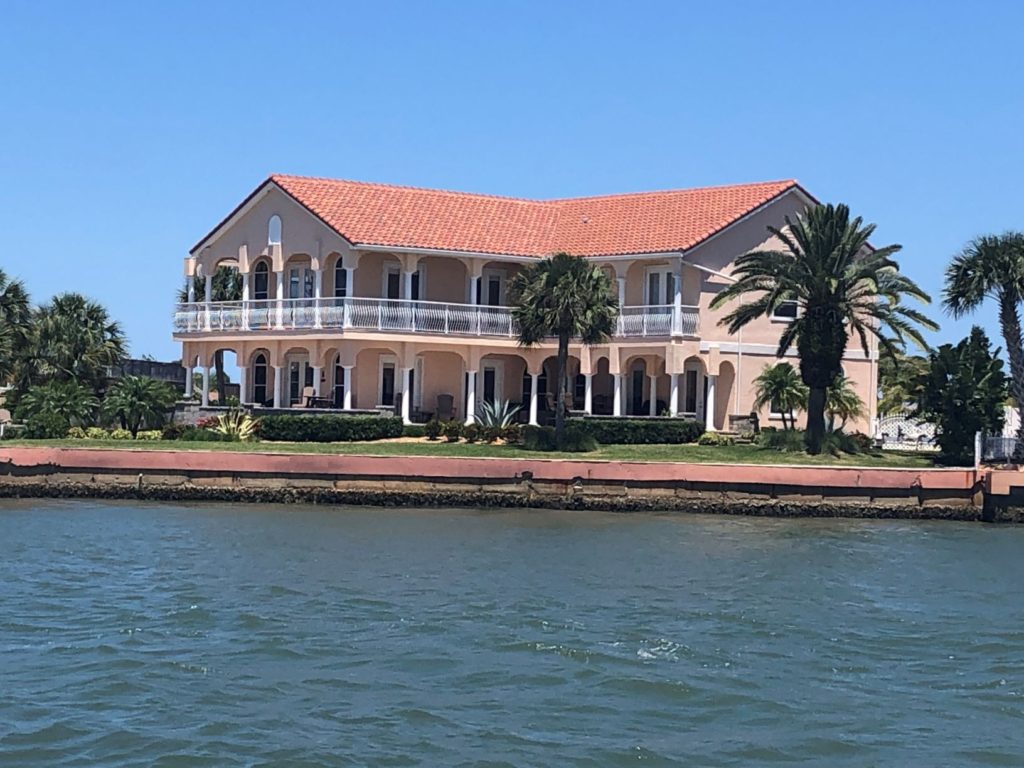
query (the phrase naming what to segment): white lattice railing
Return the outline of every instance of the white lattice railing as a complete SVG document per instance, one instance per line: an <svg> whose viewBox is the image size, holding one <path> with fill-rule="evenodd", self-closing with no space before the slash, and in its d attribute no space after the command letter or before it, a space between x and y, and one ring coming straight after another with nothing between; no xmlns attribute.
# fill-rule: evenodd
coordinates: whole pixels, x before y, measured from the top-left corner
<svg viewBox="0 0 1024 768"><path fill-rule="evenodd" d="M409 332L414 333L515 338L518 330L509 307L394 299L343 297L318 299L257 300L242 302L198 302L177 304L174 315L174 330L179 333L311 329L321 328ZM699 315L696 307L682 307L678 312L673 305L622 307L614 334L619 337L697 336Z"/></svg>

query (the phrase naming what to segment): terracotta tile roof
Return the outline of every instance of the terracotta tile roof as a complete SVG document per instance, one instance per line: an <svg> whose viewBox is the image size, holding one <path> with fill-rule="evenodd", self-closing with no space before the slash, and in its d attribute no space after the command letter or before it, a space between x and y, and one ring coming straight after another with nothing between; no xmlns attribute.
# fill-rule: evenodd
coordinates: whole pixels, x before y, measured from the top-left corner
<svg viewBox="0 0 1024 768"><path fill-rule="evenodd" d="M798 184L793 180L680 190L543 201L321 178L274 175L269 179L350 241L359 244L543 257L559 250L585 256L652 253L687 249Z"/></svg>

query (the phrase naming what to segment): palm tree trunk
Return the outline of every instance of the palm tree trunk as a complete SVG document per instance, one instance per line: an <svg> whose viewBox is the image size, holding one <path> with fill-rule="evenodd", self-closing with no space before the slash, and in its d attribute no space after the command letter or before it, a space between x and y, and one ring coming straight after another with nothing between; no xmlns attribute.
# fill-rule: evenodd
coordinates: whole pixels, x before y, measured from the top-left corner
<svg viewBox="0 0 1024 768"><path fill-rule="evenodd" d="M999 297L1000 310L999 315L1002 333L1006 344L1011 376L1010 389L1019 413L1024 413L1024 343L1022 337L1021 321L1015 298L1004 292ZM1013 456L1015 463L1024 463L1024 419L1020 419L1017 434L1017 440Z"/></svg>
<svg viewBox="0 0 1024 768"><path fill-rule="evenodd" d="M227 400L226 389L226 378L224 373L223 356L223 350L217 350L214 357L216 377L216 386L218 394L218 406L224 406Z"/></svg>
<svg viewBox="0 0 1024 768"><path fill-rule="evenodd" d="M556 409L555 420L556 443L560 448L563 443L565 428L565 377L567 365L569 337L564 335L560 335L557 359Z"/></svg>
<svg viewBox="0 0 1024 768"><path fill-rule="evenodd" d="M821 453L824 439L825 424L824 413L827 394L827 388L811 387L809 391L807 414L807 426L805 441L808 454L817 455Z"/></svg>

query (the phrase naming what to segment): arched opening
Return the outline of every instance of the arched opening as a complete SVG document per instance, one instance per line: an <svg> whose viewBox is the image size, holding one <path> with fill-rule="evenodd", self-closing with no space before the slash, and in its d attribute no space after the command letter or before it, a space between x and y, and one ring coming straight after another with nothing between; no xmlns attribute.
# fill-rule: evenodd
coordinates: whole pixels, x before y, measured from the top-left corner
<svg viewBox="0 0 1024 768"><path fill-rule="evenodd" d="M594 415L613 415L614 378L610 371L610 363L608 357L600 357L597 362L593 378L593 402L592 407Z"/></svg>
<svg viewBox="0 0 1024 768"><path fill-rule="evenodd" d="M256 265L253 271L253 299L258 301L263 300L268 300L270 297L270 273L269 266L266 260L260 260Z"/></svg>
<svg viewBox="0 0 1024 768"><path fill-rule="evenodd" d="M270 217L268 223L268 245L280 245L282 242L282 222L280 217L275 214Z"/></svg>
<svg viewBox="0 0 1024 768"><path fill-rule="evenodd" d="M272 405L272 396L270 388L269 366L266 355L262 353L258 353L253 359L251 367L252 371L251 401L258 406L267 406Z"/></svg>

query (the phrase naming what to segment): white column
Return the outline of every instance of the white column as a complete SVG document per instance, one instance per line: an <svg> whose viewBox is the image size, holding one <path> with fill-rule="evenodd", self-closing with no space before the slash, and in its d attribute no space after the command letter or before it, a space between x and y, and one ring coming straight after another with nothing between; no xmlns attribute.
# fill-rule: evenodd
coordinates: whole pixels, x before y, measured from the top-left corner
<svg viewBox="0 0 1024 768"><path fill-rule="evenodd" d="M648 416L657 416L657 376L651 375L649 377L649 407Z"/></svg>
<svg viewBox="0 0 1024 768"><path fill-rule="evenodd" d="M212 296L213 278L212 274L205 275L204 301L208 303L212 301Z"/></svg>
<svg viewBox="0 0 1024 768"><path fill-rule="evenodd" d="M249 329L249 304L251 293L251 273L247 272L242 274L242 327L244 331Z"/></svg>
<svg viewBox="0 0 1024 768"><path fill-rule="evenodd" d="M248 399L247 384L247 378L248 370L246 366L240 366L239 371L239 404L241 405L246 403Z"/></svg>
<svg viewBox="0 0 1024 768"><path fill-rule="evenodd" d="M585 374L584 411L588 415L593 415L592 402L592 392L593 374Z"/></svg>
<svg viewBox="0 0 1024 768"><path fill-rule="evenodd" d="M613 416L622 416L623 386L623 374L613 374L614 385L613 404Z"/></svg>
<svg viewBox="0 0 1024 768"><path fill-rule="evenodd" d="M277 328L283 328L284 322L284 309L285 287L285 276L284 271L275 272L276 278L277 318Z"/></svg>
<svg viewBox="0 0 1024 768"><path fill-rule="evenodd" d="M529 412L529 423L534 426L538 425L539 385L539 373L531 373L531 386Z"/></svg>
<svg viewBox="0 0 1024 768"><path fill-rule="evenodd" d="M343 366L343 408L346 410L352 410L352 372L353 366Z"/></svg>
<svg viewBox="0 0 1024 768"><path fill-rule="evenodd" d="M682 336L682 262L679 258L673 270L673 280L674 286L673 307L672 330L673 335Z"/></svg>
<svg viewBox="0 0 1024 768"><path fill-rule="evenodd" d="M204 407L209 406L210 380L210 366L204 366L202 372L202 396L201 403Z"/></svg>
<svg viewBox="0 0 1024 768"><path fill-rule="evenodd" d="M190 304L195 302L195 281L193 277L187 277L187 300Z"/></svg>
<svg viewBox="0 0 1024 768"><path fill-rule="evenodd" d="M402 275L402 281L403 285L402 290L401 297L408 300L412 300L412 281L414 270L403 270Z"/></svg>
<svg viewBox="0 0 1024 768"><path fill-rule="evenodd" d="M467 425L475 423L476 398L477 382L477 374L476 370L466 371L466 415L465 422Z"/></svg>
<svg viewBox="0 0 1024 768"><path fill-rule="evenodd" d="M714 424L714 417L716 398L716 391L717 375L710 375L706 377L707 379L707 393L704 405L705 413L705 427L706 431L711 432L717 431Z"/></svg>
<svg viewBox="0 0 1024 768"><path fill-rule="evenodd" d="M670 397L669 410L672 417L678 416L679 412L679 375L675 373L670 375Z"/></svg>
<svg viewBox="0 0 1024 768"><path fill-rule="evenodd" d="M321 397L322 384L321 384L322 366L311 366L313 373L313 395L317 398Z"/></svg>
<svg viewBox="0 0 1024 768"><path fill-rule="evenodd" d="M184 396L186 400L190 400L194 393L194 366L184 366L186 372L186 376Z"/></svg>
<svg viewBox="0 0 1024 768"><path fill-rule="evenodd" d="M476 305L479 300L478 292L479 286L478 278L471 273L468 278L469 282L469 303L472 305Z"/></svg>
<svg viewBox="0 0 1024 768"><path fill-rule="evenodd" d="M274 374L274 395L273 399L274 407L279 409L284 407L283 400L284 366L273 366Z"/></svg>
<svg viewBox="0 0 1024 768"><path fill-rule="evenodd" d="M321 307L323 276L323 269L315 269L314 274L314 327L318 328L322 327L321 318Z"/></svg>
<svg viewBox="0 0 1024 768"><path fill-rule="evenodd" d="M621 307L625 306L626 295L626 278L624 277L617 278L618 290L618 296L619 306Z"/></svg>
<svg viewBox="0 0 1024 768"><path fill-rule="evenodd" d="M411 403L412 399L411 382L411 378L412 368L403 368L401 377L402 381L401 415L404 424L411 424Z"/></svg>
<svg viewBox="0 0 1024 768"><path fill-rule="evenodd" d="M354 275L355 267L344 267L346 278L346 297L351 297L355 295L354 282Z"/></svg>

